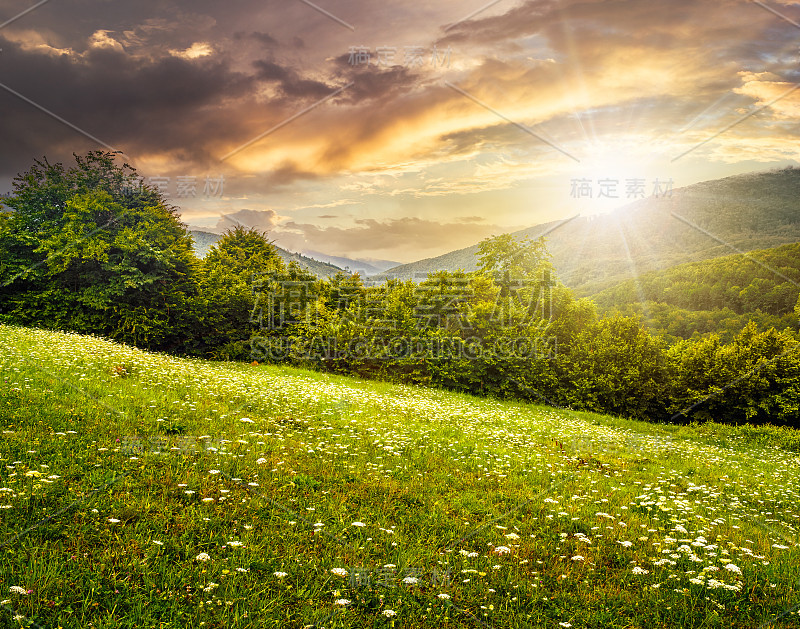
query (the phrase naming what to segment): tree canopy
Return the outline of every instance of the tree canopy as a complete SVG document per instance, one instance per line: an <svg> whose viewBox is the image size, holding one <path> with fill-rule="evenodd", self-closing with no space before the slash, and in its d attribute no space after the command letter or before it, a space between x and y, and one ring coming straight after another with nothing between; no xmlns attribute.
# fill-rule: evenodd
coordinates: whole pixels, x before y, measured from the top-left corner
<svg viewBox="0 0 800 629"><path fill-rule="evenodd" d="M192 241L177 213L155 190L139 185L136 171L126 164L118 165L112 152L94 151L83 157L75 156L76 165L70 168L42 160L14 180L14 194L4 202L10 210L0 223L0 320L51 328L93 333L151 349L178 349L190 335L198 265L192 250Z"/></svg>

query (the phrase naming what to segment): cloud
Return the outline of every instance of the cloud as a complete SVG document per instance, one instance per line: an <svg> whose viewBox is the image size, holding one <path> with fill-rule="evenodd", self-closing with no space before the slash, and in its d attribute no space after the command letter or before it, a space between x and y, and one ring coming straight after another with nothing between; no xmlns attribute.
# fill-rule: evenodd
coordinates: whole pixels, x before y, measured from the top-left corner
<svg viewBox="0 0 800 629"><path fill-rule="evenodd" d="M245 38L250 38L258 42L266 48L271 48L277 46L279 43L271 34L263 32L255 31L247 33L241 31L234 34L234 40L241 40Z"/></svg>
<svg viewBox="0 0 800 629"><path fill-rule="evenodd" d="M214 50L209 43L202 42L196 42L189 47L182 51L172 49L169 51L172 56L178 57L189 60L195 59L213 54Z"/></svg>
<svg viewBox="0 0 800 629"><path fill-rule="evenodd" d="M60 38L54 33L46 31L38 31L29 29L17 30L12 27L7 27L3 30L2 35L7 41L15 43L21 50L27 53L41 54L53 56L70 55L74 55L75 51L71 48L67 47L60 47Z"/></svg>
<svg viewBox="0 0 800 629"><path fill-rule="evenodd" d="M298 249L315 249L334 255L345 255L349 252L392 252L402 256L403 252L414 251L443 251L443 243L448 243L444 250L468 246L493 233L500 233L507 230L496 225L479 225L475 222L440 222L433 220L410 217L380 221L373 219L357 219L353 227L338 227L334 226L323 228L312 224L287 222L271 233L278 243Z"/></svg>
<svg viewBox="0 0 800 629"><path fill-rule="evenodd" d="M108 48L120 52L124 52L124 49L121 43L109 35L112 31L104 30L99 30L93 33L89 41L89 46L92 48Z"/></svg>
<svg viewBox="0 0 800 629"><path fill-rule="evenodd" d="M274 210L257 210L243 209L234 213L222 215L216 224L216 229L221 230L229 229L240 225L247 228L257 229L261 231L270 231L277 225L281 218Z"/></svg>
<svg viewBox="0 0 800 629"><path fill-rule="evenodd" d="M790 91L797 85L783 80L770 72L752 73L743 71L740 75L743 83L741 87L732 91L748 96L755 100L754 107L763 107L768 105L774 114L783 119L790 119L795 122L800 118L800 94L796 91Z"/></svg>
<svg viewBox="0 0 800 629"><path fill-rule="evenodd" d="M117 46L105 45L91 48L80 55L51 56L28 50L16 43L0 38L3 60L6 64L2 83L70 124L63 124L28 102L5 91L0 92L0 106L5 114L0 119L0 135L4 142L14 142L15 152L3 151L0 157L0 173L15 173L29 166L34 158L70 159L71 154L101 147L89 135L125 152L137 165L150 160L156 167L159 161L153 157L169 155L170 168L185 170L186 164L193 164L195 172L217 162L214 146L237 125L236 119L227 120L220 114L232 99L246 100L255 83L251 77L231 70L228 61L211 57L188 59L168 56L153 60L135 58ZM166 174L152 171L144 175Z"/></svg>
<svg viewBox="0 0 800 629"><path fill-rule="evenodd" d="M302 77L299 73L288 66L267 60L258 60L253 63L256 70L256 78L261 81L275 84L282 95L291 98L310 98L319 99L330 94L335 88L326 83Z"/></svg>

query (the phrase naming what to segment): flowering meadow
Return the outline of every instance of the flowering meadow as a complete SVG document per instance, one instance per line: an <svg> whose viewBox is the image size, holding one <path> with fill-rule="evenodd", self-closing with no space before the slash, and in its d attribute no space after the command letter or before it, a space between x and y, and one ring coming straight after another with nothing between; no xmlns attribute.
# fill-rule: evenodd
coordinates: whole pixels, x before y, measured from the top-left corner
<svg viewBox="0 0 800 629"><path fill-rule="evenodd" d="M94 628L385 627L800 627L800 435L791 429L710 424L686 426L659 425L519 403L481 399L437 390L370 382L289 368L183 359L150 353L87 336L0 325L0 627Z"/></svg>

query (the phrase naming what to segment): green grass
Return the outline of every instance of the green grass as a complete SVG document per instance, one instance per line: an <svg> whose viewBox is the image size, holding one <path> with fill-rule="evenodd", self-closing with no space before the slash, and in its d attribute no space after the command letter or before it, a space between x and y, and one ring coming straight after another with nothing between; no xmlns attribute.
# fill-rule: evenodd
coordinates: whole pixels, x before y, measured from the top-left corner
<svg viewBox="0 0 800 629"><path fill-rule="evenodd" d="M795 607L800 601L800 460L797 431L746 427L656 425L417 388L362 381L288 368L205 362L151 354L90 337L0 326L0 627L313 627L757 627L780 616L773 627L800 627Z"/></svg>

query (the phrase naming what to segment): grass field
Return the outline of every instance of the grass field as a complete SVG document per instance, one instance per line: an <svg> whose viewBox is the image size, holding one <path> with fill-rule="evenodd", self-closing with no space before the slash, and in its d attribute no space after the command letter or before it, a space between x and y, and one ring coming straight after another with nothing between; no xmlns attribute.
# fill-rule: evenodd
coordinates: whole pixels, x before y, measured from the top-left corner
<svg viewBox="0 0 800 629"><path fill-rule="evenodd" d="M665 426L333 376L287 368L186 360L143 352L95 338L0 326L0 627L206 627L548 627L800 627L800 433L786 429L718 426Z"/></svg>

